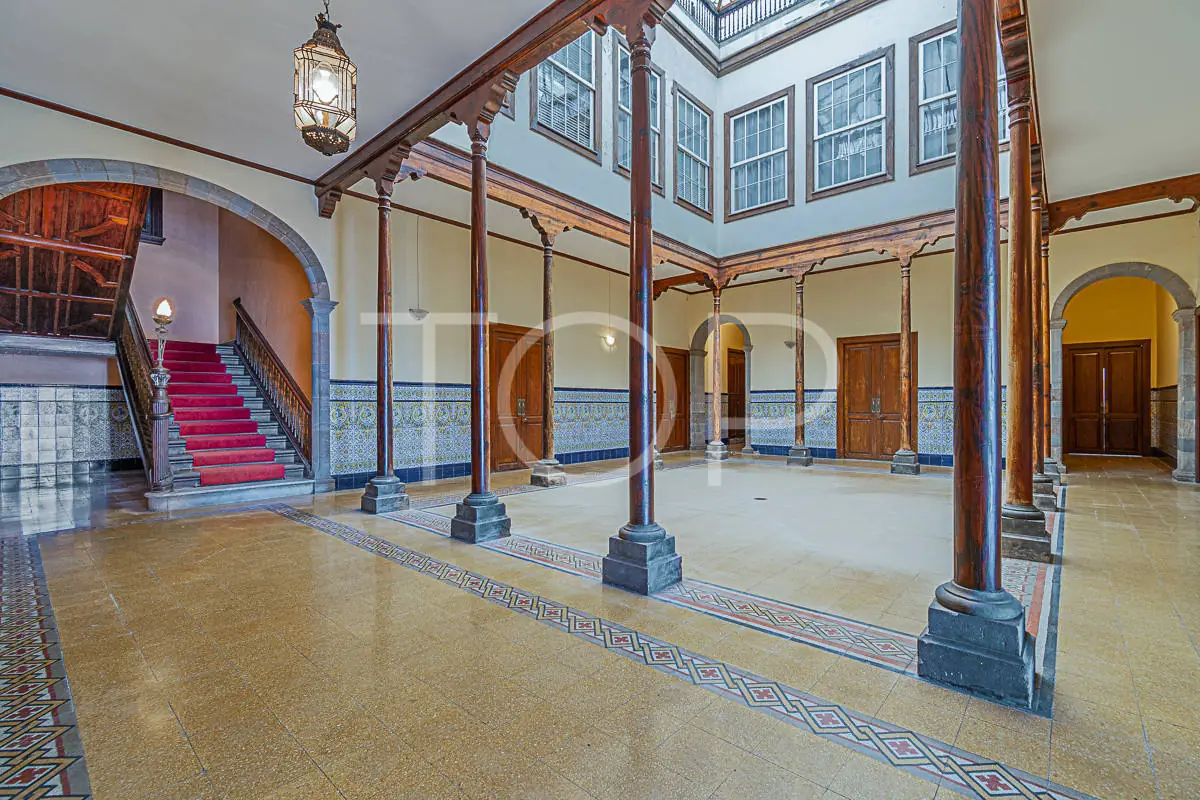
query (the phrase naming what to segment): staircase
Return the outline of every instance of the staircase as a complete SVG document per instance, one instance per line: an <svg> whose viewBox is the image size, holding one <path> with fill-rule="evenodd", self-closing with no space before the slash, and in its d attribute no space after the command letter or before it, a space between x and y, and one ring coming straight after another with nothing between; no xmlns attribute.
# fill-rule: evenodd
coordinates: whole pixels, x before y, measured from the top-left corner
<svg viewBox="0 0 1200 800"><path fill-rule="evenodd" d="M171 375L167 388L173 415L169 428L168 451L173 482L172 491L147 495L153 510L174 510L199 506L253 501L312 493L313 481L305 476L307 468L270 408L263 393L233 344L219 345L168 340L165 347L164 365ZM151 358L157 358L157 341L148 342Z"/></svg>

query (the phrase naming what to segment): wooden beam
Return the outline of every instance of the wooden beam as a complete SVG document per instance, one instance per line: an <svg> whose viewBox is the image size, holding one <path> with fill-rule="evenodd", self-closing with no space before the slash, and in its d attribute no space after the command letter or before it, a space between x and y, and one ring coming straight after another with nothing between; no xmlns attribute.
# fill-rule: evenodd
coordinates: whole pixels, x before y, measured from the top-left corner
<svg viewBox="0 0 1200 800"><path fill-rule="evenodd" d="M1051 233L1056 233L1072 220L1079 219L1091 212L1111 209L1166 199L1179 202L1189 198L1200 206L1200 174L1193 174L1062 200L1049 205L1049 229Z"/></svg>
<svg viewBox="0 0 1200 800"><path fill-rule="evenodd" d="M338 191L348 188L372 172L377 162L398 146L411 148L451 120L451 111L481 88L497 83L505 73L520 74L535 66L547 57L583 34L590 28L603 27L603 21L595 19L614 0L558 0L520 28L318 178L316 188L322 216L331 216Z"/></svg>
<svg viewBox="0 0 1200 800"><path fill-rule="evenodd" d="M51 239L34 234L24 234L7 231L0 231L0 242L18 245L99 258L122 261L130 260L131 256L120 250L106 247L79 243L72 243Z"/></svg>
<svg viewBox="0 0 1200 800"><path fill-rule="evenodd" d="M671 288L692 284L699 284L703 282L704 278L703 274L693 273L687 273L668 277L653 280L653 292L655 300L666 291Z"/></svg>
<svg viewBox="0 0 1200 800"><path fill-rule="evenodd" d="M573 228L623 246L628 246L630 231L629 221L511 171L490 163L487 167L488 198L521 210L530 215L558 220ZM423 171L426 177L469 191L471 170L470 157L461 150L437 141L429 140L416 145L412 150L409 163ZM690 270L712 276L718 273L718 259L701 251L656 232L653 237L657 256L666 255L670 262Z"/></svg>

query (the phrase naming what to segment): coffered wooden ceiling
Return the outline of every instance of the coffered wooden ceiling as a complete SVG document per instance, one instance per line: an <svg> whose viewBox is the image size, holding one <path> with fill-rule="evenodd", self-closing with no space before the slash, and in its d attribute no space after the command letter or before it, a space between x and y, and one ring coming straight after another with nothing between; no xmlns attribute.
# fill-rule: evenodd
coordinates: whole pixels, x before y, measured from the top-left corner
<svg viewBox="0 0 1200 800"><path fill-rule="evenodd" d="M204 2L152 2L148 0L40 0L4 4L4 20L0 27L0 86L306 177L316 178L334 162L304 145L293 126L293 49L309 38L315 28L314 15L323 8L321 0L208 0ZM551 0L437 0L331 0L332 19L343 26L340 39L358 68L358 145L368 140L549 5Z"/></svg>
<svg viewBox="0 0 1200 800"><path fill-rule="evenodd" d="M119 308L127 294L149 189L125 184L90 183L60 185L29 189L0 199L0 332L107 339L112 337Z"/></svg>

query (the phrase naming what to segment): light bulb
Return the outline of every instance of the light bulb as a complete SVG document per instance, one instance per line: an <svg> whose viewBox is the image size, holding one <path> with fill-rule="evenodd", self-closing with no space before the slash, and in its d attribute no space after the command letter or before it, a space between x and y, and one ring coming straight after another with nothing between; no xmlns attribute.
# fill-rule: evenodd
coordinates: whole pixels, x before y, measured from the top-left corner
<svg viewBox="0 0 1200 800"><path fill-rule="evenodd" d="M609 347L614 347L616 339L614 335L610 332L606 332L602 337L604 344Z"/></svg>
<svg viewBox="0 0 1200 800"><path fill-rule="evenodd" d="M311 88L318 101L326 105L331 105L337 99L339 92L338 84L331 70L325 66L320 66L315 69L312 74Z"/></svg>
<svg viewBox="0 0 1200 800"><path fill-rule="evenodd" d="M155 313L156 316L166 317L170 318L173 314L173 309L169 300L163 297L156 306Z"/></svg>

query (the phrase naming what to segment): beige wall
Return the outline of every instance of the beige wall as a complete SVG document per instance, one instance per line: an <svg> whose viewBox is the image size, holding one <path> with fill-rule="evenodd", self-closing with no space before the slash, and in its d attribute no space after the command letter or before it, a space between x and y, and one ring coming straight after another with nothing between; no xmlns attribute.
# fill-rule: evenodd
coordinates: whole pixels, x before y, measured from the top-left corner
<svg viewBox="0 0 1200 800"><path fill-rule="evenodd" d="M131 296L144 328L149 332L153 330L152 317L155 305L160 298L168 297L175 307L175 317L170 327L170 339L211 343L222 341L218 321L219 279L218 208L206 202L171 192L164 192L163 204L164 242L162 246L143 244L139 245L131 288Z"/></svg>
<svg viewBox="0 0 1200 800"><path fill-rule="evenodd" d="M234 339L236 332L233 300L238 297L306 396L311 394L311 318L300 303L311 296L310 285L298 260L281 242L261 228L236 215L222 209L218 216L219 246L219 295L218 300L219 334L222 341Z"/></svg>
<svg viewBox="0 0 1200 800"><path fill-rule="evenodd" d="M115 359L102 357L52 355L29 355L7 353L0 357L0 384L45 384L112 386L120 386L121 382Z"/></svg>

